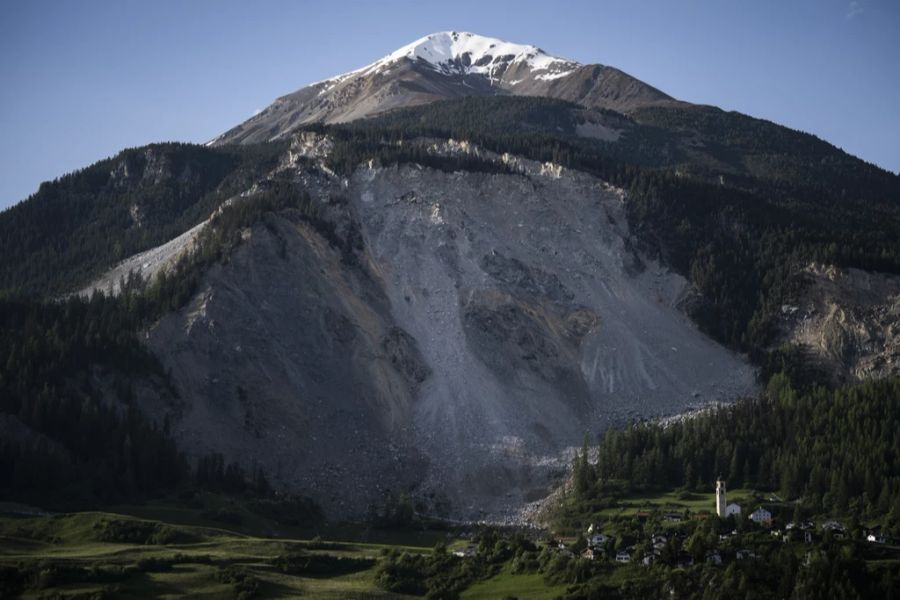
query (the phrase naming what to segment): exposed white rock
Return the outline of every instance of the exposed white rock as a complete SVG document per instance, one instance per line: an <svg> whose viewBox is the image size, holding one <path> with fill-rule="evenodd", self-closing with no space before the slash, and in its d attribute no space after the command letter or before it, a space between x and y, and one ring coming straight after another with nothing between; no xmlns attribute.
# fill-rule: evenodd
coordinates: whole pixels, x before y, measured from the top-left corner
<svg viewBox="0 0 900 600"><path fill-rule="evenodd" d="M396 323L414 338L432 372L414 402L414 431L431 464L429 485L439 489L464 490L478 509L490 515L522 500L548 471L540 461L580 441L582 434L633 418L677 414L706 402L729 400L755 391L754 371L745 361L701 334L677 308L686 280L628 250L622 191L587 175L516 159L524 174L447 173L408 166L385 168L375 173L357 171L349 190L362 222L367 251L383 282ZM440 203L443 226L433 228L431 216L434 204ZM414 198L418 202L395 202L396 198ZM456 506L465 506L465 498L455 497Z"/></svg>
<svg viewBox="0 0 900 600"><path fill-rule="evenodd" d="M128 258L124 260L80 290L78 294L86 297L97 291L110 295L118 295L121 291L122 284L132 277L138 277L144 281L150 281L158 274L174 267L182 256L191 251L195 240L206 225L206 220L166 243Z"/></svg>
<svg viewBox="0 0 900 600"><path fill-rule="evenodd" d="M291 173L317 199L343 197L364 241L359 256L349 264L323 236L287 212L253 228L226 263L212 267L188 306L166 317L148 332L149 344L171 374L185 404L171 429L193 457L215 451L265 470L278 487L314 495L334 515L359 515L388 489L430 491L447 500L452 516L477 519L503 518L548 489L566 461L566 449L580 443L583 434L638 417L659 417L748 394L755 390L754 371L745 361L701 334L677 308L687 281L630 249L623 191L586 174L509 155L497 155L463 141L414 140L436 154L475 156L511 167L514 173L445 172L412 164L385 167L374 161L361 165L347 182L292 160L281 164L281 176ZM311 137L298 141L293 151L317 162L324 139ZM159 255L175 255L162 246Z"/></svg>
<svg viewBox="0 0 900 600"><path fill-rule="evenodd" d="M809 359L818 364L822 372L840 382L879 378L900 373L900 276L885 274L871 273L856 269L841 269L833 266L813 263L807 266L799 275L802 291L799 297L781 307L781 341L799 345Z"/></svg>

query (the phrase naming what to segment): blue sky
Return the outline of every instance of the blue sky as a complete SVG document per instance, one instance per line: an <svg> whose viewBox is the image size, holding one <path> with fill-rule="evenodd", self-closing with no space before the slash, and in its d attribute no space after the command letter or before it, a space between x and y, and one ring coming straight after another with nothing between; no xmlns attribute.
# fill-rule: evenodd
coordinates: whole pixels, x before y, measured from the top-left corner
<svg viewBox="0 0 900 600"><path fill-rule="evenodd" d="M27 197L39 183L113 154L125 147L169 140L203 142L252 115L276 97L323 78L360 67L421 36L440 30L462 30L538 46L556 55L615 66L679 98L736 110L813 133L856 155L895 172L900 170L900 5L896 0L725 0L505 1L319 1L141 0L79 1L3 0L0 13L0 209Z"/></svg>

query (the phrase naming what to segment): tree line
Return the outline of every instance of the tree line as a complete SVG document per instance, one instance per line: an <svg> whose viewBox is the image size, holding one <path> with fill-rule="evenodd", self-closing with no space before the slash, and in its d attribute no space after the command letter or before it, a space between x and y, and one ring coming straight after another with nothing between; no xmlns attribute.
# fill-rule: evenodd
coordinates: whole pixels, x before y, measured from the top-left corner
<svg viewBox="0 0 900 600"><path fill-rule="evenodd" d="M743 401L668 424L637 422L623 429L611 429L602 435L595 460L590 460L586 447L574 460L574 509L586 513L603 506L606 497L641 491L657 491L681 488L709 493L718 478L724 478L731 487L747 487L780 493L786 500L798 500L806 513L852 515L870 522L878 522L900 533L900 474L896 469L900 456L900 377L835 388L818 387L798 393L784 374L773 376L763 397Z"/></svg>

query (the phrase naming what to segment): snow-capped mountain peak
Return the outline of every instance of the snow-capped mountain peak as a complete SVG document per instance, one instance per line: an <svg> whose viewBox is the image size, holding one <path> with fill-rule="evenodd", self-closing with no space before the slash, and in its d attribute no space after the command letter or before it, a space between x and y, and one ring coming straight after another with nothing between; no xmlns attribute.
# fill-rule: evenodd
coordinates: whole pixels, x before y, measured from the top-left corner
<svg viewBox="0 0 900 600"><path fill-rule="evenodd" d="M439 32L421 38L401 48L374 64L380 67L404 58L426 61L440 70L489 75L498 68L505 68L514 63L525 63L532 71L540 71L539 77L549 79L566 75L579 65L577 62L549 55L536 46L511 43L498 39L465 32Z"/></svg>
<svg viewBox="0 0 900 600"><path fill-rule="evenodd" d="M538 80L552 80L569 74L581 65L575 61L550 55L536 46L513 43L468 32L445 31L431 34L421 38L364 67L319 83L337 83L353 76L367 75L385 70L403 59L427 63L436 71L448 74L481 74L492 80L499 77L514 65L525 65ZM509 85L515 85L516 81L509 81Z"/></svg>
<svg viewBox="0 0 900 600"><path fill-rule="evenodd" d="M533 45L519 44L468 32L444 31L425 36L359 69L313 83L277 99L266 109L214 139L210 144L247 143L281 139L308 122L339 123L365 118L391 111L458 97L504 95L558 98L589 108L602 108L625 111L638 107L670 102L674 99L617 69L599 64L581 64L576 61L552 55Z"/></svg>

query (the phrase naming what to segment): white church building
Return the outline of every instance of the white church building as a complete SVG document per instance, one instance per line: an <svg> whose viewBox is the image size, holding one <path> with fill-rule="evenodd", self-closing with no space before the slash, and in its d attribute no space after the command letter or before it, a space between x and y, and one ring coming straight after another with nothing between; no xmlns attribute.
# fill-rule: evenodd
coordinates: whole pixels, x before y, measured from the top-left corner
<svg viewBox="0 0 900 600"><path fill-rule="evenodd" d="M724 481L719 478L716 482L716 515L723 519L733 515L738 516L741 514L741 507L735 503L727 503L726 492L726 486Z"/></svg>

